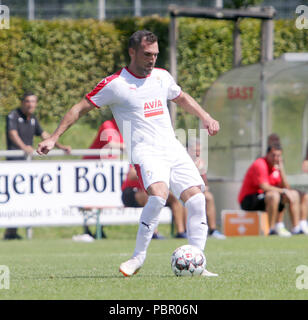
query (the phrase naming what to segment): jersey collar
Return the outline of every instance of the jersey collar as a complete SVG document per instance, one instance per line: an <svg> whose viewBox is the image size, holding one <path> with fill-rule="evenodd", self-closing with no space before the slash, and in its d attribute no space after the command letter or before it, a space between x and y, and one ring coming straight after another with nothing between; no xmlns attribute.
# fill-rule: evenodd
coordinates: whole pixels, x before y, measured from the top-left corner
<svg viewBox="0 0 308 320"><path fill-rule="evenodd" d="M148 76L142 77L138 76L132 72L132 71L127 68L129 67L125 67L125 70L130 73L130 74L136 78L140 79L144 79L150 77L151 75L152 74L146 75Z"/></svg>

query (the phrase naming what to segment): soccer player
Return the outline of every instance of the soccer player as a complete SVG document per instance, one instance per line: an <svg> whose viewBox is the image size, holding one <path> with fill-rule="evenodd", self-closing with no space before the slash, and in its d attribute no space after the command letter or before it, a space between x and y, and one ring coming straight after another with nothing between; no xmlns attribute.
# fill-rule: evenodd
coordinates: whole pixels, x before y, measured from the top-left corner
<svg viewBox="0 0 308 320"><path fill-rule="evenodd" d="M204 183L195 165L183 146L176 138L173 130L167 105L167 100L171 100L188 112L200 118L204 126L212 137L219 131L219 123L206 112L201 107L191 96L181 90L172 77L166 70L154 68L159 53L158 40L155 34L144 29L136 32L130 37L128 47L130 59L130 64L114 74L104 79L84 98L67 112L52 136L39 144L37 150L39 154L47 154L54 146L59 137L75 122L83 115L96 107L99 108L105 105L109 105L124 139L127 150L136 169L138 175L149 195L148 200L141 214L135 249L132 258L120 265L120 271L125 276L131 276L138 272L144 263L148 246L159 220L159 213L165 205L169 192L169 185L175 196L183 201L188 211L187 234L189 244L204 250L208 231L205 208ZM202 276L218 276L205 269Z"/></svg>

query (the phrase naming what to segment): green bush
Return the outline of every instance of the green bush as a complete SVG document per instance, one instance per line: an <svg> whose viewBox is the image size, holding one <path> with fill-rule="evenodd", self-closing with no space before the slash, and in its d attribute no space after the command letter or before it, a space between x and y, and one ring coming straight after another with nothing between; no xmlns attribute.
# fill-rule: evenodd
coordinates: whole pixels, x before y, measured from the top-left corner
<svg viewBox="0 0 308 320"><path fill-rule="evenodd" d="M40 97L37 113L42 122L58 122L66 110L76 103L104 77L116 71L121 67L128 63L127 42L130 35L137 29L148 29L159 35L160 53L157 63L159 67L168 68L168 29L169 19L152 16L143 18L126 18L103 22L92 19L78 20L28 21L12 17L10 30L0 30L0 115L5 115L20 104L19 99L24 90L32 90ZM178 64L178 83L200 103L205 91L220 75L232 68L232 37L233 23L229 21L220 21L186 18L179 18ZM308 40L305 31L296 29L292 20L277 20L275 24L275 49L274 56L278 57L285 52L308 51ZM260 56L260 22L252 19L241 20L241 24L243 64L258 63ZM109 108L105 108L102 116L97 116L97 112L90 113L83 120L96 128L103 119L110 116ZM179 109L177 126L186 127L196 125L195 117L185 115Z"/></svg>

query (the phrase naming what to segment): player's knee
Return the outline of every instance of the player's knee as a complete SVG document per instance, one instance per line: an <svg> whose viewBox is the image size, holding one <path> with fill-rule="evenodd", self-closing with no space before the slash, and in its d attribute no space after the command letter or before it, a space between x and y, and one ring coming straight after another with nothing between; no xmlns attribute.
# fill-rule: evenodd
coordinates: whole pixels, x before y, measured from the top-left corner
<svg viewBox="0 0 308 320"><path fill-rule="evenodd" d="M158 183L153 183L153 184L149 186L147 190L149 195L152 196L158 196L167 200L169 194L169 190L167 186L164 182L156 182Z"/></svg>
<svg viewBox="0 0 308 320"><path fill-rule="evenodd" d="M291 197L290 198L290 202L293 203L299 203L300 201L300 196L298 191L294 190L290 190Z"/></svg>
<svg viewBox="0 0 308 320"><path fill-rule="evenodd" d="M265 201L268 202L275 203L279 203L280 199L280 195L278 191L268 191L267 193L266 191Z"/></svg>

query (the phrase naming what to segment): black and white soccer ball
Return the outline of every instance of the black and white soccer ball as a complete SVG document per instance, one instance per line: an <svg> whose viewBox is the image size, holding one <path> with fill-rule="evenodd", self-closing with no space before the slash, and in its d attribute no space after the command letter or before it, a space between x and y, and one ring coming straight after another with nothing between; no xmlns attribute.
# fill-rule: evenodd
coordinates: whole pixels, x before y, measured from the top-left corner
<svg viewBox="0 0 308 320"><path fill-rule="evenodd" d="M176 276L194 276L201 275L206 266L206 258L203 252L198 248L194 246L190 245L183 245L175 250L172 254L171 259L171 266L172 270Z"/></svg>

